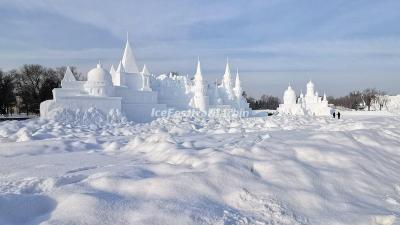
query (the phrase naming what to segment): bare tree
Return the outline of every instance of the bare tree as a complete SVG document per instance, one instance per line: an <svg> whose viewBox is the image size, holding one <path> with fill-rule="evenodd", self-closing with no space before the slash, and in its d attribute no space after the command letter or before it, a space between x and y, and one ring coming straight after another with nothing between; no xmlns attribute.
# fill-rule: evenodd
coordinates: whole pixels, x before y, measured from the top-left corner
<svg viewBox="0 0 400 225"><path fill-rule="evenodd" d="M15 105L16 101L14 90L15 82L13 78L10 74L5 74L1 69L0 71L0 114L4 114L6 115L12 113L12 107Z"/></svg>
<svg viewBox="0 0 400 225"><path fill-rule="evenodd" d="M378 91L374 88L367 88L362 92L362 96L365 103L368 108L368 111L370 111L371 105L375 100L377 95L378 95Z"/></svg>
<svg viewBox="0 0 400 225"><path fill-rule="evenodd" d="M333 96L328 97L328 101L332 104L336 105L337 106L341 106L346 108L353 109L357 110L360 109L360 104L361 106L363 102L362 99L362 93L359 91L353 91L348 94L348 95L336 98L332 97Z"/></svg>
<svg viewBox="0 0 400 225"><path fill-rule="evenodd" d="M279 106L279 98L274 96L266 95L262 95L260 99L260 107L263 109L269 109L276 110Z"/></svg>
<svg viewBox="0 0 400 225"><path fill-rule="evenodd" d="M383 91L378 91L378 93L376 97L374 102L379 105L379 106L380 112L384 106L386 106L389 100L389 99L385 92Z"/></svg>
<svg viewBox="0 0 400 225"><path fill-rule="evenodd" d="M31 112L35 113L39 113L39 106L42 101L52 98L52 89L60 86L60 71L52 69L48 69L40 65L24 65L16 72L17 82L17 95L21 98L23 107L27 113Z"/></svg>

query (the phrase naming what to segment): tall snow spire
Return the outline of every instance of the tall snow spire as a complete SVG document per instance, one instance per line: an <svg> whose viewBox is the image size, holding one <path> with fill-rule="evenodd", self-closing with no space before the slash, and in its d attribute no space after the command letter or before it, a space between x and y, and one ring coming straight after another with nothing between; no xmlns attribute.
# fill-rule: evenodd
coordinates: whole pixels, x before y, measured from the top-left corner
<svg viewBox="0 0 400 225"><path fill-rule="evenodd" d="M194 77L194 94L193 99L194 107L204 112L207 110L208 106L208 102L206 98L206 95L205 86L203 82L203 77L202 77L200 60L198 59L197 67L195 76Z"/></svg>
<svg viewBox="0 0 400 225"><path fill-rule="evenodd" d="M243 90L242 90L240 78L239 73L238 67L237 69L235 84L235 93L236 97L238 97L239 98L242 94Z"/></svg>
<svg viewBox="0 0 400 225"><path fill-rule="evenodd" d="M201 64L199 58L198 59L196 73L194 77L195 77L195 80L200 80L202 81L203 79L201 71Z"/></svg>
<svg viewBox="0 0 400 225"><path fill-rule="evenodd" d="M240 80L239 71L237 67L236 78L235 83L235 87L237 87L241 85L240 82Z"/></svg>
<svg viewBox="0 0 400 225"><path fill-rule="evenodd" d="M127 38L125 47L122 59L122 63L125 69L125 72L130 73L139 73L139 72L134 55L131 47L129 41L129 35L127 31Z"/></svg>
<svg viewBox="0 0 400 225"><path fill-rule="evenodd" d="M225 87L229 89L230 88L232 88L232 80L230 70L229 64L229 60L227 57L226 63L225 74L224 72L223 78L223 82L222 82L224 86Z"/></svg>

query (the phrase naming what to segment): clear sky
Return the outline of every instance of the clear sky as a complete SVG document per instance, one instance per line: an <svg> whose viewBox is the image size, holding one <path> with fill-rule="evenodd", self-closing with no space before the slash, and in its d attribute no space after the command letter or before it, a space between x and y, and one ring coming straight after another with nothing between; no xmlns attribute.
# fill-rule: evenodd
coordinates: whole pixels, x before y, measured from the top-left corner
<svg viewBox="0 0 400 225"><path fill-rule="evenodd" d="M244 88L251 95L258 96L263 93L281 96L289 81L299 91L304 88L307 81L312 78L320 94L324 91L329 95L337 96L347 94L350 90L374 87L385 90L391 94L400 94L400 0L212 0L148 0L144 1L128 0L0 0L0 68L7 70L28 63L38 63L49 66L76 65L79 71L86 73L100 59L108 67L112 64L116 65L121 58L127 30L139 65L146 63L150 71L155 74L176 71L190 76L194 74L197 57L201 58L204 76L209 80L222 77L227 56L230 60L233 71L238 66Z"/></svg>

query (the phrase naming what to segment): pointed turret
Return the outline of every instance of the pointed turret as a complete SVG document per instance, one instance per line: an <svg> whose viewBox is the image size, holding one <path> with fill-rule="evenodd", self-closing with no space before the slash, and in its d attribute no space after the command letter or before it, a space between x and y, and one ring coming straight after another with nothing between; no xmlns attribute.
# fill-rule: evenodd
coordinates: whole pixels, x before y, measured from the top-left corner
<svg viewBox="0 0 400 225"><path fill-rule="evenodd" d="M238 68L237 71L235 83L235 94L237 98L240 98L242 95L243 90L242 90L240 78Z"/></svg>
<svg viewBox="0 0 400 225"><path fill-rule="evenodd" d="M230 70L229 63L229 59L227 58L226 66L224 75L223 76L223 82L222 82L224 87L227 88L232 88L232 80Z"/></svg>
<svg viewBox="0 0 400 225"><path fill-rule="evenodd" d="M116 71L113 65L111 65L110 72L111 75L114 75Z"/></svg>
<svg viewBox="0 0 400 225"><path fill-rule="evenodd" d="M323 100L326 101L327 101L327 97L325 92L324 91Z"/></svg>
<svg viewBox="0 0 400 225"><path fill-rule="evenodd" d="M306 87L307 85L307 89L306 96L315 96L314 89L314 85L312 81L311 82L311 78L310 80L307 84Z"/></svg>
<svg viewBox="0 0 400 225"><path fill-rule="evenodd" d="M202 81L203 79L201 69L201 64L199 58L198 60L196 72L194 76L195 80L197 80Z"/></svg>
<svg viewBox="0 0 400 225"><path fill-rule="evenodd" d="M139 72L135 59L131 46L130 46L128 33L127 32L127 37L126 44L122 59L122 63L124 67L125 71L125 72L130 73L139 73Z"/></svg>
<svg viewBox="0 0 400 225"><path fill-rule="evenodd" d="M199 58L198 60L196 72L196 73L194 76L194 95L193 99L194 107L204 112L207 111L208 107L208 100L205 91L204 82L203 84L203 79L201 71L201 64Z"/></svg>
<svg viewBox="0 0 400 225"><path fill-rule="evenodd" d="M62 80L62 81L67 82L71 82L76 81L76 79L71 70L69 66L67 66L64 76Z"/></svg>
<svg viewBox="0 0 400 225"><path fill-rule="evenodd" d="M117 71L115 72L125 72L125 69L123 64L122 61L120 61L118 67L117 66Z"/></svg>

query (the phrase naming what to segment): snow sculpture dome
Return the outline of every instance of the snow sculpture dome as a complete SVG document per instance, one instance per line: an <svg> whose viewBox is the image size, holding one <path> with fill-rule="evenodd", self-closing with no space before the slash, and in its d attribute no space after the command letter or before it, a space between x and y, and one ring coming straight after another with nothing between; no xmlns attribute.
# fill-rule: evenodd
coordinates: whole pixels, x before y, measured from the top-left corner
<svg viewBox="0 0 400 225"><path fill-rule="evenodd" d="M87 77L87 81L84 86L86 91L91 95L98 96L111 96L113 93L113 86L111 74L100 65L102 64L98 63L96 68L93 69L89 71Z"/></svg>
<svg viewBox="0 0 400 225"><path fill-rule="evenodd" d="M287 90L284 93L284 98L283 96L284 104L296 104L296 96L295 92L291 87L290 85L289 85Z"/></svg>
<svg viewBox="0 0 400 225"><path fill-rule="evenodd" d="M111 75L108 71L103 68L101 64L97 64L97 67L89 71L87 76L88 80L88 82L96 83L99 85L112 85L112 82Z"/></svg>

